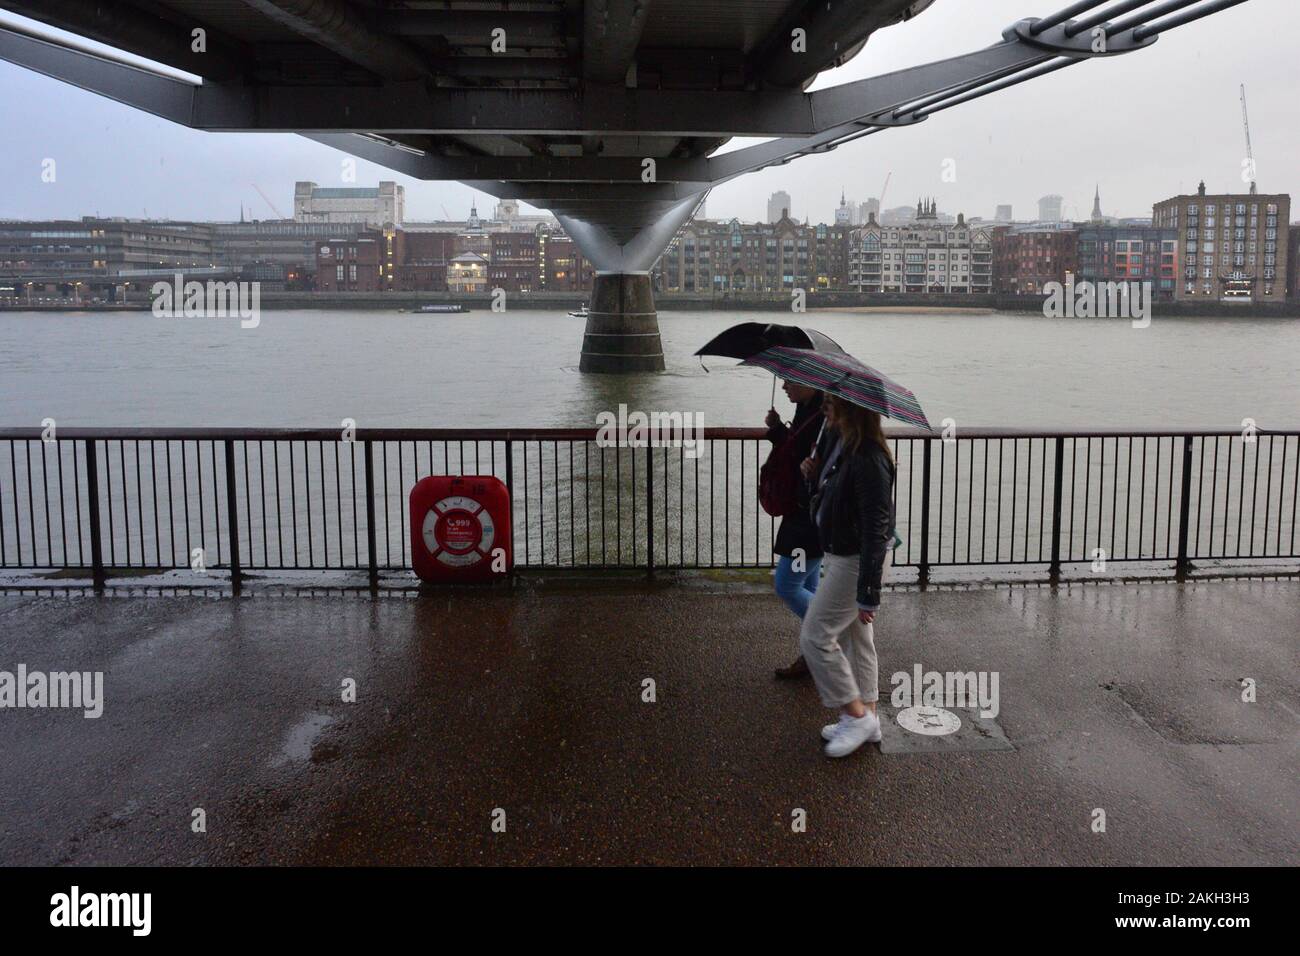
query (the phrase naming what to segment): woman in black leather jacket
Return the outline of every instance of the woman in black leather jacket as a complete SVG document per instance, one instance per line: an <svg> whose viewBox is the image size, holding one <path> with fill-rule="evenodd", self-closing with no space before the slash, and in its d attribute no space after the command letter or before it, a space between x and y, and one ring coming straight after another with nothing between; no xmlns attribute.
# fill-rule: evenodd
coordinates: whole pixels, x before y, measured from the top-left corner
<svg viewBox="0 0 1300 956"><path fill-rule="evenodd" d="M846 756L868 741L880 741L880 725L876 713L878 670L872 625L880 605L882 577L891 552L894 536L893 490L895 467L878 414L828 394L825 405L827 426L835 435L823 458L805 461L805 472L815 489L810 509L825 554L823 579L803 621L800 640L804 655L825 706L841 710L839 722L823 728L827 756Z"/></svg>

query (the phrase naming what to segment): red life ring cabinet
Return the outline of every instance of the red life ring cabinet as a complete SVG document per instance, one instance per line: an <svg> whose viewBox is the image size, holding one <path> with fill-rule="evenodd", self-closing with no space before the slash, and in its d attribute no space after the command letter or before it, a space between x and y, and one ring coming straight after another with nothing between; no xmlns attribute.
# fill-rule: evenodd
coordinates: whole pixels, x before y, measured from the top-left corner
<svg viewBox="0 0 1300 956"><path fill-rule="evenodd" d="M417 482L410 492L409 503L413 570L423 580L438 582L480 581L507 575L512 567L510 499L506 485L494 476L428 476Z"/></svg>

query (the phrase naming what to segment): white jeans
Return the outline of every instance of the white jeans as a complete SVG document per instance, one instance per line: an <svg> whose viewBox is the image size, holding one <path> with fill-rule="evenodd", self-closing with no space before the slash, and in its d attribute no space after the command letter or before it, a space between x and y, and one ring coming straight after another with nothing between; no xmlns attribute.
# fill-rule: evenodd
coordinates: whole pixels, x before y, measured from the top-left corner
<svg viewBox="0 0 1300 956"><path fill-rule="evenodd" d="M823 559L823 578L803 620L800 637L801 648L824 705L829 708L840 708L857 698L870 703L878 699L878 667L873 625L861 623L856 598L860 557L826 554ZM888 555L884 564L887 569L892 555Z"/></svg>

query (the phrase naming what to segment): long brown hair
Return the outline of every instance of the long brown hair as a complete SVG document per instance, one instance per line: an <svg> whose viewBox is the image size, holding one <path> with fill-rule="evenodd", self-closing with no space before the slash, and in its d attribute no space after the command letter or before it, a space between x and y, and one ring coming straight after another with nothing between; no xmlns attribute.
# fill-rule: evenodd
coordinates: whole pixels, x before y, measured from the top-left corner
<svg viewBox="0 0 1300 956"><path fill-rule="evenodd" d="M882 418L878 413L849 402L837 396L828 393L824 399L833 420L833 426L843 440L846 453L855 453L867 442L872 442L881 449L893 464L893 456L883 431Z"/></svg>

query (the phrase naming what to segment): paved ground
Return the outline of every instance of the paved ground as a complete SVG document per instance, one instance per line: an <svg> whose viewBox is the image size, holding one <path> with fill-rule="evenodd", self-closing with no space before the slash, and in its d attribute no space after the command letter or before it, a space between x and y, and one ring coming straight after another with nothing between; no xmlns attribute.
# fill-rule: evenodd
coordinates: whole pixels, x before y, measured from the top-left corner
<svg viewBox="0 0 1300 956"><path fill-rule="evenodd" d="M1300 674L1300 586L1292 582L1164 583L890 594L878 630L884 690L890 673L913 669L998 671L1006 751L885 754L873 747L838 763L821 757L817 730L827 717L810 686L776 684L769 672L792 655L795 630L787 612L757 586L700 578L684 585L536 584L505 590L380 597L0 597L0 669L103 670L108 702L99 721L50 710L0 710L0 863L397 863L1300 864ZM1242 677L1256 679L1258 702L1241 702ZM207 834L190 832L195 807L206 810ZM340 700L345 678L357 680L357 703ZM806 810L807 832L791 832L792 810ZM887 742L908 750L906 732L891 725ZM643 679L656 681L657 703L642 702ZM505 810L506 833L491 832L493 809ZM1095 807L1106 810L1106 832L1090 830Z"/></svg>

